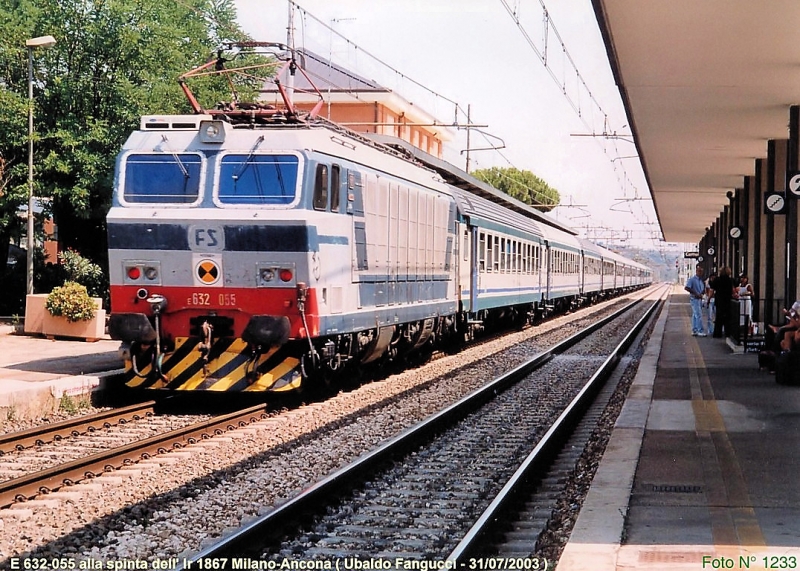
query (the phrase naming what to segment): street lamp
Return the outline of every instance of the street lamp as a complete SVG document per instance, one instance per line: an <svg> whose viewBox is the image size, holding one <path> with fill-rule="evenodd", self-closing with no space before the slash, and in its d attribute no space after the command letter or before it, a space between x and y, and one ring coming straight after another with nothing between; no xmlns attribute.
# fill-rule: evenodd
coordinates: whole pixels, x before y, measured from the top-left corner
<svg viewBox="0 0 800 571"><path fill-rule="evenodd" d="M28 78L29 120L28 179L27 237L27 294L33 294L34 256L34 214L33 210L34 204L33 179L33 111L34 107L33 88L33 52L36 48L53 46L57 41L51 36L43 36L25 40L28 51Z"/></svg>

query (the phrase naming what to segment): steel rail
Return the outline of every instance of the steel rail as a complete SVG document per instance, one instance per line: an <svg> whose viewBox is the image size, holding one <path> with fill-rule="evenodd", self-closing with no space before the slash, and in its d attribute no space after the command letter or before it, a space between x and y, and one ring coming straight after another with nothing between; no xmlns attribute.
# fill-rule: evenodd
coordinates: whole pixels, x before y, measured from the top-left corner
<svg viewBox="0 0 800 571"><path fill-rule="evenodd" d="M124 465L131 465L139 460L182 447L187 443L192 443L237 428L266 417L265 404L260 404L246 409L222 415L165 433L82 458L54 467L0 483L0 507L7 507L16 501L29 499L43 492L49 492L84 479L91 479L104 472L110 472Z"/></svg>
<svg viewBox="0 0 800 571"><path fill-rule="evenodd" d="M147 401L145 402L101 412L95 414L71 418L55 423L42 425L21 431L3 434L0 435L0 456L13 451L41 445L57 440L109 427L131 419L135 420L153 413L157 401Z"/></svg>
<svg viewBox="0 0 800 571"><path fill-rule="evenodd" d="M285 503L245 525L189 558L175 569L197 569L199 561L225 557L241 557L246 553L251 553L262 546L275 544L289 531L323 512L333 499L349 492L362 481L388 462L409 452L455 424L546 363L555 355L563 352L639 304L642 300L638 299L526 361L451 405L406 430L306 489Z"/></svg>
<svg viewBox="0 0 800 571"><path fill-rule="evenodd" d="M636 337L649 321L654 312L663 306L668 287L627 334L548 430L537 445L526 458L462 540L447 557L447 561L455 564L457 569L471 557L487 553L486 547L501 525L507 521L505 514L517 507L515 503L522 493L530 494L530 489L526 484L544 474L555 456L562 447L564 440L577 425L581 418Z"/></svg>

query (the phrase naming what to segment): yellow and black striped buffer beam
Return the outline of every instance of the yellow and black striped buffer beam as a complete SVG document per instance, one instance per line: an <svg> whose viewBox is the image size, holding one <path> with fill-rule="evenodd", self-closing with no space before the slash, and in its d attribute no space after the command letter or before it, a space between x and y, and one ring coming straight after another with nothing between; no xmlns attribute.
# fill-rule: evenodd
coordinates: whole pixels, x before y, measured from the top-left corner
<svg viewBox="0 0 800 571"><path fill-rule="evenodd" d="M219 339L211 346L206 361L198 348L200 337L177 338L174 351L161 355L157 363L154 355L139 358L134 368L134 361L126 361L126 385L131 388L148 389L163 389L181 391L216 391L281 392L294 390L300 387L302 380L299 360L283 348L275 348L263 354L251 354L245 341L241 339Z"/></svg>

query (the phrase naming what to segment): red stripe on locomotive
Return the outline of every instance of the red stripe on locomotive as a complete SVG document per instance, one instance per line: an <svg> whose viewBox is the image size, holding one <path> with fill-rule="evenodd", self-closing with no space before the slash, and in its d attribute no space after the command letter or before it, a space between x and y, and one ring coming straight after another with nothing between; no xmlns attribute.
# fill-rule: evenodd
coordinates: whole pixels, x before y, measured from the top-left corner
<svg viewBox="0 0 800 571"><path fill-rule="evenodd" d="M290 322L290 338L302 338L306 336L301 316L297 307L297 288L273 288L258 290L250 288L216 288L200 289L196 287L161 287L149 293L163 295L167 300L167 309L161 316L161 331L165 334L177 337L189 336L190 318L207 315L211 312L215 315L233 318L235 336L240 337L251 316L256 315L287 316ZM114 313L140 313L151 316L150 307L146 301L137 297L140 286L115 285L110 288ZM306 321L312 337L319 336L319 317L316 290L309 287L305 303Z"/></svg>

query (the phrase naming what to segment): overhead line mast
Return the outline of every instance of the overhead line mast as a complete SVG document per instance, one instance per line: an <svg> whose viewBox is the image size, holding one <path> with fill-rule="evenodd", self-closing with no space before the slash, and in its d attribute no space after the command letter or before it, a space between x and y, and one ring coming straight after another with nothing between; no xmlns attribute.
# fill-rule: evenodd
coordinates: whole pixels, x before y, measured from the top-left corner
<svg viewBox="0 0 800 571"><path fill-rule="evenodd" d="M295 49L294 26L294 3L289 0L288 6L287 44L292 55L290 56L292 57L286 83L286 91L290 109L293 105L293 98L295 81L296 63L294 59Z"/></svg>

